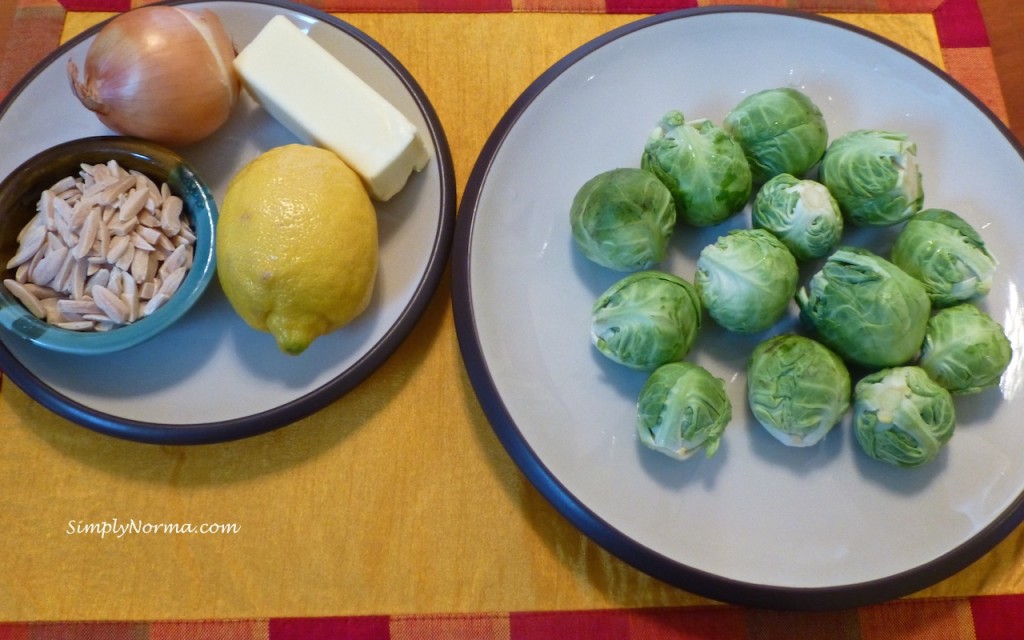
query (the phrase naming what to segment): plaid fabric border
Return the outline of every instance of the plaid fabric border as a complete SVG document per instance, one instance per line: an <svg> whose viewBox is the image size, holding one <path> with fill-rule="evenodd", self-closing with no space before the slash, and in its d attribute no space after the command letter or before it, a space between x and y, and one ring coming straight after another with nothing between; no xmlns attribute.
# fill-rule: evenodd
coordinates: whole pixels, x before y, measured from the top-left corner
<svg viewBox="0 0 1024 640"><path fill-rule="evenodd" d="M949 599L909 599L847 611L812 613L781 612L724 606L572 612L522 612L454 615L374 616L318 618L281 618L215 621L0 623L0 640L133 639L172 640L230 639L235 640L305 640L318 637L360 640L462 639L493 640L622 640L633 639L656 640L664 638L700 640L791 640L795 638L827 638L847 640L1018 640L1024 628L1024 595Z"/></svg>
<svg viewBox="0 0 1024 640"><path fill-rule="evenodd" d="M716 640L788 640L794 638L840 638L844 640L1016 640L1024 636L1024 594L950 599L908 599L846 611L819 613L788 613L726 606L565 612L513 612L488 614L296 618L202 621L54 622L0 623L0 640L89 638L104 639L141 638L175 640L211 638L285 640L326 637L363 639L462 638L529 640L553 638L597 640L626 638ZM933 16L947 71L1005 119L1005 109L991 57L986 29L976 0L754 0L745 4L825 12L929 13ZM304 0L310 5L329 12L391 11L400 12L597 12L645 14L728 3L722 0ZM18 8L6 42L0 44L0 99L60 42L66 11L126 11L149 0L59 0L16 0Z"/></svg>
<svg viewBox="0 0 1024 640"><path fill-rule="evenodd" d="M389 0L307 0L306 4L331 12L499 12L520 11L638 13L657 13L679 9L730 4L735 4L735 0ZM924 13L932 13L944 4L944 0L748 0L745 4L825 12ZM82 11L124 11L150 3L156 0L59 0L67 10Z"/></svg>

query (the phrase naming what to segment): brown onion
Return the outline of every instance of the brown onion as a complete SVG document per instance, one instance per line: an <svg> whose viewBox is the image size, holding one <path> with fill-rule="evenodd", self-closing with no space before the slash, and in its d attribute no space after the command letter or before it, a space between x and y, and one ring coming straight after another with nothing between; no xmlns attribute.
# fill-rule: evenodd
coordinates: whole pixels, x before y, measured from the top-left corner
<svg viewBox="0 0 1024 640"><path fill-rule="evenodd" d="M233 43L217 16L208 10L198 12L170 6L149 6L132 10L115 17L100 30L87 52L83 79L78 79L78 66L69 59L68 72L74 93L84 106L97 114L101 122L118 133L140 137L170 145L184 145L203 139L219 128L228 118L238 97L240 82L232 64L235 54Z"/></svg>

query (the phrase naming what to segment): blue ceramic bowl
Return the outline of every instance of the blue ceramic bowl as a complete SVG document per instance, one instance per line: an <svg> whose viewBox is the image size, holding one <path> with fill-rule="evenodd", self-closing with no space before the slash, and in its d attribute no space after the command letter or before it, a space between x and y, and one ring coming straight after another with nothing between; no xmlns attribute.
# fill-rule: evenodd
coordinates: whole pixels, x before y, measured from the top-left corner
<svg viewBox="0 0 1024 640"><path fill-rule="evenodd" d="M214 237L218 212L215 201L209 189L191 166L173 151L144 140L118 136L100 136L69 141L43 151L23 163L0 184L0 269L4 269L3 278L12 278L14 271L4 268L17 249L17 235L33 216L41 193L62 178L78 175L81 163L98 164L114 160L123 168L138 170L158 184L165 182L184 202L183 215L188 218L196 237L192 266L180 287L165 304L151 314L136 321L104 332L93 331L85 332L62 329L36 317L0 284L0 329L4 340L27 340L43 348L66 353L87 354L108 353L132 347L160 333L184 316L201 296L211 281L215 272Z"/></svg>

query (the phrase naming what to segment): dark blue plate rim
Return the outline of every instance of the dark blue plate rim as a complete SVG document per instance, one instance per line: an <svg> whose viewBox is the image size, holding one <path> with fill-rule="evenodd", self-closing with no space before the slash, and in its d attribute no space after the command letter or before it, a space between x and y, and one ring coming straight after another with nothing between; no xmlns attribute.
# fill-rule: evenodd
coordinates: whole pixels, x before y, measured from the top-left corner
<svg viewBox="0 0 1024 640"><path fill-rule="evenodd" d="M30 397L58 415L93 431L123 439L152 444L185 445L217 443L250 437L289 425L322 409L355 388L390 357L405 340L426 310L443 277L448 261L454 234L456 211L456 191L452 155L442 124L425 92L407 69L385 48L359 29L327 13L308 6L281 0L167 0L157 4L176 5L193 5L207 2L266 5L309 16L343 31L375 54L403 83L415 101L425 121L438 163L441 183L441 198L438 222L432 242L430 258L414 293L391 328L350 367L331 380L303 396L270 410L230 420L182 425L178 424L132 420L96 410L72 399L54 389L17 359L6 346L0 343L0 369L5 377L22 389ZM0 117L39 73L67 51L97 32L105 22L94 26L73 38L52 52L15 85L0 105Z"/></svg>
<svg viewBox="0 0 1024 640"><path fill-rule="evenodd" d="M951 85L979 109L1003 135L1011 146L1024 158L1024 149L1007 127L976 96L938 67L902 46L865 29L817 14L777 8L732 5L678 10L643 18L614 29L578 47L541 74L511 105L488 138L470 174L459 209L452 253L452 301L457 337L471 384L499 441L528 480L570 523L608 552L641 571L667 584L718 601L757 608L814 611L854 608L902 597L930 586L971 565L1024 521L1024 493L975 536L948 552L920 566L877 580L818 588L797 588L744 582L702 571L669 558L625 535L594 512L566 488L537 455L511 415L490 372L476 326L470 273L473 233L479 202L491 167L512 127L542 92L564 72L591 53L623 37L662 23L719 13L763 13L823 23L867 37L910 58Z"/></svg>

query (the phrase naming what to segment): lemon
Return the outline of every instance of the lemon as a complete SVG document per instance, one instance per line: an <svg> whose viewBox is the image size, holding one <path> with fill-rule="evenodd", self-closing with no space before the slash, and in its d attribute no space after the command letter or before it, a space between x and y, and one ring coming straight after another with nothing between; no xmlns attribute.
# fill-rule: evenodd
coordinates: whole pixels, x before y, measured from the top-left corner
<svg viewBox="0 0 1024 640"><path fill-rule="evenodd" d="M378 261L378 237L376 211L359 176L334 153L314 146L293 144L271 149L252 160L233 177L224 196L217 225L216 244L219 283L232 307L251 327L272 334L281 350L289 354L301 354L316 338L347 325L367 308L373 291Z"/></svg>

